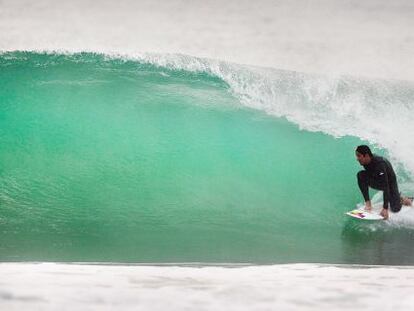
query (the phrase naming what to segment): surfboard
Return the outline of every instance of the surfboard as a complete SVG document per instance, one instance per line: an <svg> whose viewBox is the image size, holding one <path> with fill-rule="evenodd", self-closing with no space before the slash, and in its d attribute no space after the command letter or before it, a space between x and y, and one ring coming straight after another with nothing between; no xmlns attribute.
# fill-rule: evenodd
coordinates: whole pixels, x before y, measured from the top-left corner
<svg viewBox="0 0 414 311"><path fill-rule="evenodd" d="M384 218L376 212L372 211L372 212L365 211L364 209L355 209L353 210L345 213L345 214L354 218L360 219L363 220L383 220Z"/></svg>

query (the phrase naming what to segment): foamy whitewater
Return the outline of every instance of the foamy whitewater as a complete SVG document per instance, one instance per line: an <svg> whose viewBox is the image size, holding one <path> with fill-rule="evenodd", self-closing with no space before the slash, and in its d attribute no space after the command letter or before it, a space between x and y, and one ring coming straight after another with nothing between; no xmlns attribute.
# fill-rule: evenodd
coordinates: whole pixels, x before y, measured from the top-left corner
<svg viewBox="0 0 414 311"><path fill-rule="evenodd" d="M0 1L0 145L0 255L2 280L0 287L0 307L8 310L99 309L241 309L267 310L279 307L286 309L412 309L414 209L407 207L384 223L361 223L345 218L344 213L362 201L354 176L359 168L352 153L357 144L367 143L393 163L402 193L414 195L414 32L414 6L412 1L206 1L28 1ZM67 262L146 263L142 265L67 264L34 262ZM376 209L381 207L382 193L372 194ZM208 264L230 262L214 268ZM169 262L188 263L185 267Z"/></svg>
<svg viewBox="0 0 414 311"><path fill-rule="evenodd" d="M277 307L286 310L376 310L411 310L414 306L414 302L412 298L414 273L412 268L400 267L360 266L343 266L304 264L299 264L268 266L207 266L199 265L139 266L61 264L47 263L38 264L28 263L24 264L2 263L2 282L0 289L1 305L6 310L96 310L166 310L272 310Z"/></svg>

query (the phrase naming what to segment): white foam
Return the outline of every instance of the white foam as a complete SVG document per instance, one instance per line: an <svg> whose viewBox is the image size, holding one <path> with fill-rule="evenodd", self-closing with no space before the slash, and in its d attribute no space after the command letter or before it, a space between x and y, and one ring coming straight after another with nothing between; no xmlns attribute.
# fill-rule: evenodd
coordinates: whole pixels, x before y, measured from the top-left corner
<svg viewBox="0 0 414 311"><path fill-rule="evenodd" d="M412 310L414 306L413 289L414 267L298 264L263 266L226 267L220 266L186 266L100 265L40 263L1 263L0 304L3 310L171 310L272 310L276 309L287 310L370 310Z"/></svg>

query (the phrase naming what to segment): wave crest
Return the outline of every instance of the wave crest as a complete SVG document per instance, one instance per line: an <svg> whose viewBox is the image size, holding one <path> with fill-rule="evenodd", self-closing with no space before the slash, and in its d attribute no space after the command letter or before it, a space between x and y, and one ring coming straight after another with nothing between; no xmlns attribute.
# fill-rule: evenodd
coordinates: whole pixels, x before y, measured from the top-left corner
<svg viewBox="0 0 414 311"><path fill-rule="evenodd" d="M161 55L157 54L140 54L131 56L133 59L172 69L207 72L224 80L230 87L234 95L238 97L245 106L263 111L271 115L283 117L296 124L302 129L310 131L320 131L338 137L349 135L358 137L371 143L377 147L386 149L393 161L401 165L411 178L414 174L414 142L412 135L414 128L414 83L409 81L369 79L360 77L315 75L298 72L263 68L233 64L219 61L174 54Z"/></svg>

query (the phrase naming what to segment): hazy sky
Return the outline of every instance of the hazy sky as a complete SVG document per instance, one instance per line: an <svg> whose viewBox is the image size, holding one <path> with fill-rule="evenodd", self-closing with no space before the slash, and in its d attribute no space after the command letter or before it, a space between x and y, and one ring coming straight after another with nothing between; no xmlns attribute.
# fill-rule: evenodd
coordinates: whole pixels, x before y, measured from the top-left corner
<svg viewBox="0 0 414 311"><path fill-rule="evenodd" d="M294 0L270 1L230 0L222 1L158 0L144 1L122 0L103 1L81 0L62 1L46 0L29 1L13 0L0 0L0 50L37 49L91 50L105 52L118 52L130 54L141 52L178 53L218 59L240 63L310 72L344 73L385 78L414 80L414 0L354 0L326 0L302 1Z"/></svg>

